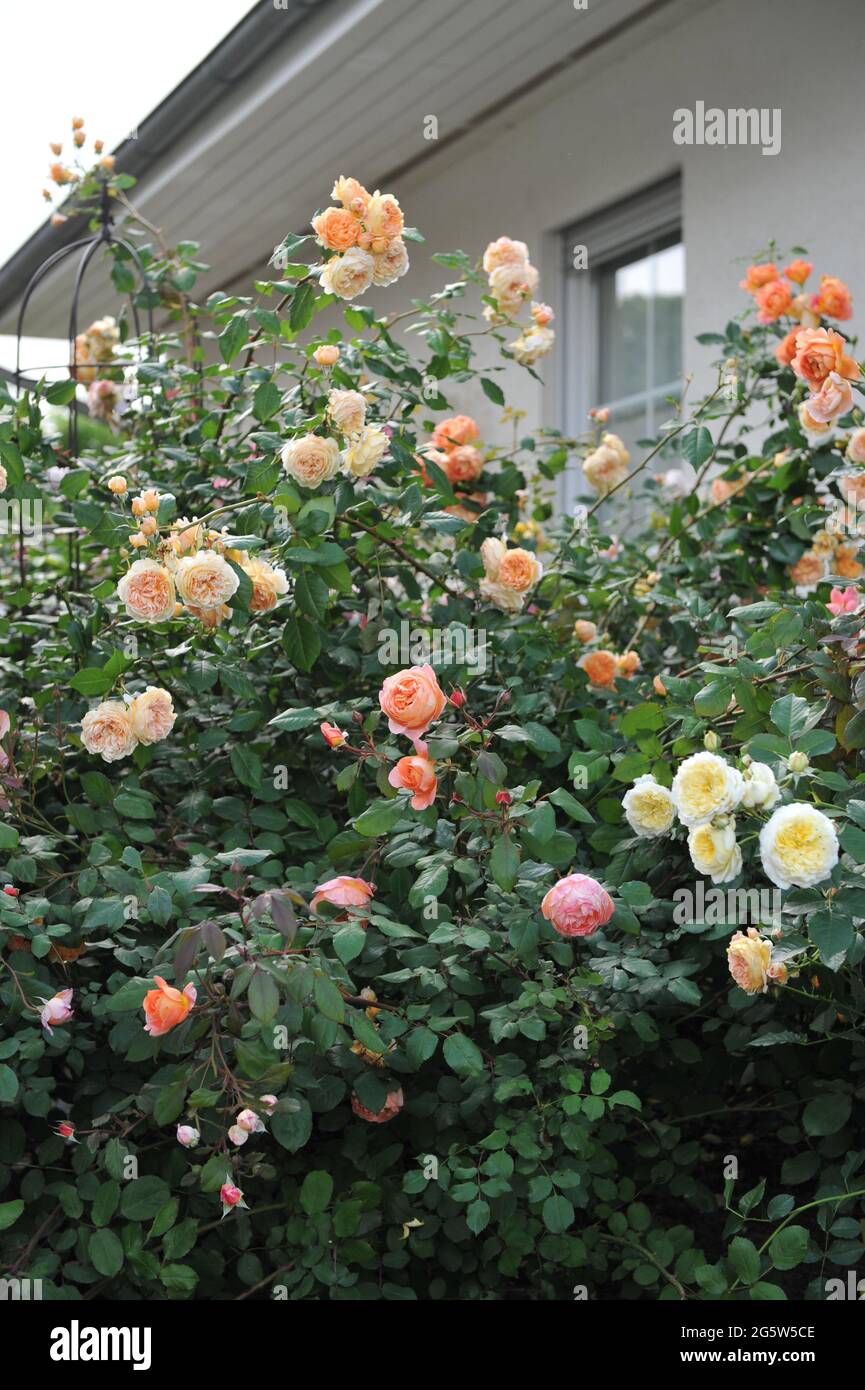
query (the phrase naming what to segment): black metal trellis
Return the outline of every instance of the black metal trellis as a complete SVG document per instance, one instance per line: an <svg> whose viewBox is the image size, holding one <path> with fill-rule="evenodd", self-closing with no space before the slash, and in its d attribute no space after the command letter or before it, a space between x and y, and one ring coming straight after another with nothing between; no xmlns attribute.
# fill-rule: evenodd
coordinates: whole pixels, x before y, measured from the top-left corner
<svg viewBox="0 0 865 1390"><path fill-rule="evenodd" d="M114 228L107 180L101 180L100 227L88 236L75 240L47 257L30 278L24 291L16 327L15 387L20 392L22 382L21 347L25 316L32 295L48 274L78 250L82 252L75 277L69 320L69 370L71 378L77 382L79 365L75 360L75 344L78 333L78 309L81 290L87 270L99 248L115 246L122 249L130 256L138 271L145 289L151 288L148 276L138 251L130 242L117 234ZM77 403L74 395L68 406L69 425L68 448L70 458L76 458L78 453L78 434ZM136 340L141 340L141 322L134 294L129 294ZM153 311L150 299L147 305L148 350L153 337ZM46 370L43 364L38 370Z"/></svg>

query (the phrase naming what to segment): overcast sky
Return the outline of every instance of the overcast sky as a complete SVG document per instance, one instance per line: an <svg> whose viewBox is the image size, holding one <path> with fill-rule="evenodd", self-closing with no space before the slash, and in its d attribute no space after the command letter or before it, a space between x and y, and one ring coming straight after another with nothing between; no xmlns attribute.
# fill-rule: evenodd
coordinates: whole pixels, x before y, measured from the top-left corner
<svg viewBox="0 0 865 1390"><path fill-rule="evenodd" d="M0 264L4 263L45 218L47 206L41 194L50 160L49 141L63 141L65 154L71 150L71 117L83 116L88 137L102 138L108 151L121 142L252 7L254 0L83 0L32 0L25 2L3 4L2 43L5 58L0 76L0 126L4 135L2 218L0 222Z"/></svg>

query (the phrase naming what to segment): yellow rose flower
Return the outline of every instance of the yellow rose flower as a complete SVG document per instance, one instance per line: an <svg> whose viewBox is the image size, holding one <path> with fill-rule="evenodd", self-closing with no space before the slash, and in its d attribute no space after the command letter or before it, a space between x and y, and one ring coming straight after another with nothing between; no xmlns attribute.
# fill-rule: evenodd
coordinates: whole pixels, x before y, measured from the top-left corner
<svg viewBox="0 0 865 1390"><path fill-rule="evenodd" d="M767 877L780 889L793 887L810 888L829 877L838 860L839 848L837 833L831 819L809 803L793 803L777 809L760 831L759 845L762 864Z"/></svg>
<svg viewBox="0 0 865 1390"><path fill-rule="evenodd" d="M717 817L736 808L742 798L743 782L741 774L716 754L707 751L692 755L681 764L672 784L672 794L681 823L690 827L707 824Z"/></svg>
<svg viewBox="0 0 865 1390"><path fill-rule="evenodd" d="M642 838L652 838L668 833L675 819L675 807L670 790L658 782L652 774L646 774L638 778L624 796L622 804L626 819L637 835Z"/></svg>

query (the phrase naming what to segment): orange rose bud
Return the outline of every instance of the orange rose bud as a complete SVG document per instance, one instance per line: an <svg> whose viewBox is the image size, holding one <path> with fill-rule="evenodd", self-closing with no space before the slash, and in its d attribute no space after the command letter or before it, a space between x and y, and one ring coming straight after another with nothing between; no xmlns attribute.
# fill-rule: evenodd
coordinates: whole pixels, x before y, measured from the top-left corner
<svg viewBox="0 0 865 1390"><path fill-rule="evenodd" d="M101 154L104 148L104 141L100 139L94 140L94 150L96 154Z"/></svg>
<svg viewBox="0 0 865 1390"><path fill-rule="evenodd" d="M76 117L72 119L71 125L73 130L78 130L82 128L84 124L84 118Z"/></svg>
<svg viewBox="0 0 865 1390"><path fill-rule="evenodd" d="M60 156L62 152L62 143L56 142L51 142L49 146L52 152L56 156Z"/></svg>
<svg viewBox="0 0 865 1390"><path fill-rule="evenodd" d="M336 726L330 723L324 722L320 726L320 731L327 744L331 748L335 748L340 746L346 742L346 734Z"/></svg>

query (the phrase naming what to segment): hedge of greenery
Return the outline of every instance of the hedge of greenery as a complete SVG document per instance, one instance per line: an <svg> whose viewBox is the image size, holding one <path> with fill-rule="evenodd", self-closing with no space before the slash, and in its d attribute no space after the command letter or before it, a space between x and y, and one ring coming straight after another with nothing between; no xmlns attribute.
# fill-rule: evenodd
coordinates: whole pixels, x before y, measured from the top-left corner
<svg viewBox="0 0 865 1390"><path fill-rule="evenodd" d="M865 453L854 348L833 325L850 316L847 289L829 276L807 292L808 264L761 259L747 271L742 315L715 335L719 384L702 402L671 402L669 423L632 460L599 410L578 439L540 431L505 406L500 373L515 360L534 374L554 339L525 246L504 237L477 255L441 254L442 291L382 316L377 287L406 276L414 242L397 202L341 178L311 237L288 237L253 294L196 300L198 246L165 247L127 203L127 180L104 165L58 173L87 217L104 180L142 256L144 283L124 250L109 253L113 285L163 325L155 340L133 341L128 308L80 334L71 378L3 397L0 432L6 503L31 519L33 534L3 543L0 970L0 1247L5 1276L38 1280L49 1299L826 1299L861 1255L865 864L865 716L856 506ZM52 410L77 394L112 431L69 457ZM594 499L562 519L550 500L557 474L580 464ZM480 442L471 401L505 408L494 438ZM628 494L639 488L651 515L627 531Z"/></svg>

